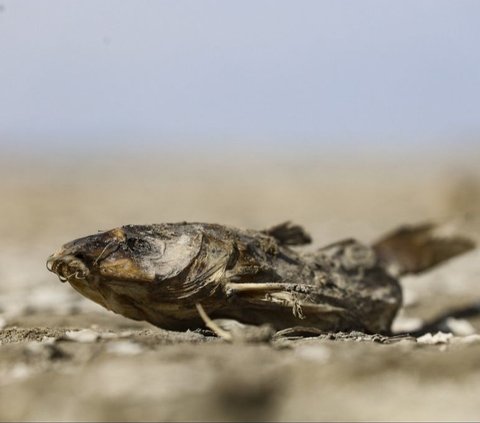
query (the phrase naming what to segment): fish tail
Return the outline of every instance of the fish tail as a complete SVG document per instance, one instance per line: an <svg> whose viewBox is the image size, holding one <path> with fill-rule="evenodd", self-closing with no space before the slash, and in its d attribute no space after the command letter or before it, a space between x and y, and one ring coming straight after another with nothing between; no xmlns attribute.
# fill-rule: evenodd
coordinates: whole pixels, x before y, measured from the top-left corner
<svg viewBox="0 0 480 423"><path fill-rule="evenodd" d="M409 274L416 274L428 270L449 259L467 252L475 248L475 242L469 238L456 234L453 227L446 225L438 225L431 223L403 226L389 233L376 242L372 246L380 260L393 275L398 276Z"/></svg>

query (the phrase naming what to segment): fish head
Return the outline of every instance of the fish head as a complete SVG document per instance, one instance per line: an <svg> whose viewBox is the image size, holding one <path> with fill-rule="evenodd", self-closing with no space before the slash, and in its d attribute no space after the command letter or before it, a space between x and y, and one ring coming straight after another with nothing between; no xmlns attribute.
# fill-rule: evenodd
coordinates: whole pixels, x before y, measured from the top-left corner
<svg viewBox="0 0 480 423"><path fill-rule="evenodd" d="M74 240L64 245L47 259L47 269L58 275L62 282L83 281L125 281L148 282L159 281L176 276L185 269L199 252L201 245L201 237L190 234L167 231L155 226L128 225Z"/></svg>

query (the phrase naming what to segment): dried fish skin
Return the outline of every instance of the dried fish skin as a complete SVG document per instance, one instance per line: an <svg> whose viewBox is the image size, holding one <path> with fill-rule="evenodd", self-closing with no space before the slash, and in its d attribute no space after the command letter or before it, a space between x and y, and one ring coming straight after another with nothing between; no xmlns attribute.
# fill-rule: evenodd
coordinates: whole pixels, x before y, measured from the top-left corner
<svg viewBox="0 0 480 423"><path fill-rule="evenodd" d="M402 303L402 291L398 280L389 271L381 249L369 247L353 239L344 240L312 252L303 252L290 246L310 243L310 236L300 227L287 222L264 231L244 230L216 224L182 222L150 225L128 225L75 240L66 244L48 259L46 266L83 295L114 312L136 320L144 320L162 328L176 330L196 329L205 325L196 308L199 303L211 319L234 319L248 325L269 325L276 330L302 326L324 331L342 331L357 330L369 333L389 333L392 322Z"/></svg>

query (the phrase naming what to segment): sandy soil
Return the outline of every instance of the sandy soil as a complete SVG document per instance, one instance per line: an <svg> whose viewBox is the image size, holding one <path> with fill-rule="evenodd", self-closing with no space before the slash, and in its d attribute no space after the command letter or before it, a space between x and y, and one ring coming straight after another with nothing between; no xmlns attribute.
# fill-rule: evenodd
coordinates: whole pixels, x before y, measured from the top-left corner
<svg viewBox="0 0 480 423"><path fill-rule="evenodd" d="M479 150L467 155L447 158L438 156L382 158L310 155L285 158L244 152L242 157L164 156L158 154L121 156L39 158L26 155L1 159L0 184L0 408L0 420L436 420L478 420L480 416L480 318L460 319L445 322L445 335L419 338L405 337L389 339L358 334L331 334L316 338L276 340L270 344L228 344L207 334L170 332L115 315L84 299L45 270L45 258L63 243L77 237L124 224L190 220L215 222L260 229L288 219L303 224L311 233L317 246L351 235L367 242L399 224L432 220L453 222L475 239L480 240L480 172L477 167ZM408 329L451 308L480 302L480 254L478 249L419 277L403 279L406 304L395 324L398 329Z"/></svg>

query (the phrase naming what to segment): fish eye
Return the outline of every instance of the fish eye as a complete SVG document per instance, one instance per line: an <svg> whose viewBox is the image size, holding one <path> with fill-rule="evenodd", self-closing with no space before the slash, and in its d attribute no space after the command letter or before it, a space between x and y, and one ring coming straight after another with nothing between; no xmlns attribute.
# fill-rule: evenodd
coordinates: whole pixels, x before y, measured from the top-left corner
<svg viewBox="0 0 480 423"><path fill-rule="evenodd" d="M126 242L129 249L139 251L143 251L141 252L147 251L151 249L150 245L146 240L138 238L127 238Z"/></svg>

